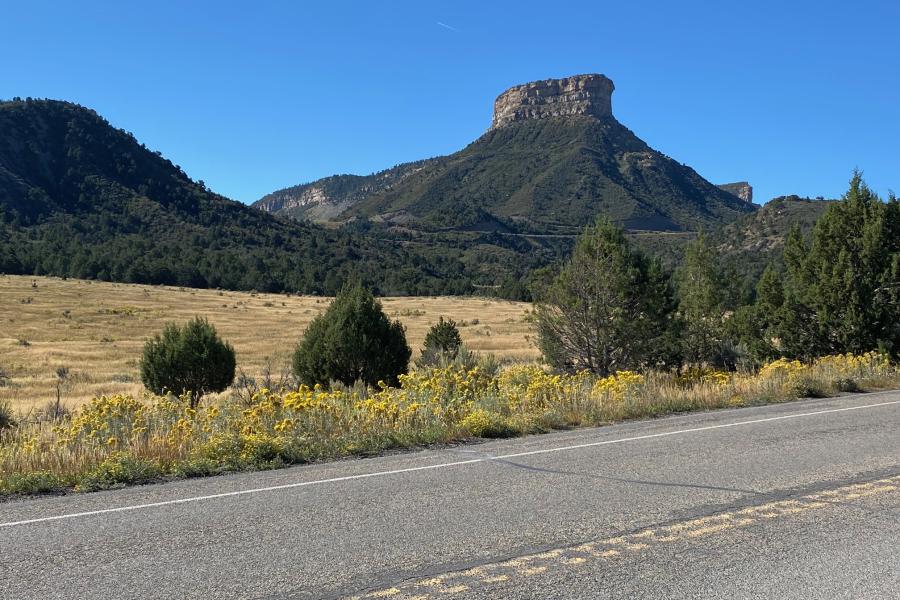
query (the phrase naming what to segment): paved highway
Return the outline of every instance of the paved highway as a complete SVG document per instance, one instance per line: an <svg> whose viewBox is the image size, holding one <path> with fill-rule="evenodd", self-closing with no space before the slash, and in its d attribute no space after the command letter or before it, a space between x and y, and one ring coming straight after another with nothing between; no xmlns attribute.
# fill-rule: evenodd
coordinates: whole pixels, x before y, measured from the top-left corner
<svg viewBox="0 0 900 600"><path fill-rule="evenodd" d="M0 598L535 598L900 598L900 393L890 392L682 416L509 440L103 492L0 503Z"/></svg>

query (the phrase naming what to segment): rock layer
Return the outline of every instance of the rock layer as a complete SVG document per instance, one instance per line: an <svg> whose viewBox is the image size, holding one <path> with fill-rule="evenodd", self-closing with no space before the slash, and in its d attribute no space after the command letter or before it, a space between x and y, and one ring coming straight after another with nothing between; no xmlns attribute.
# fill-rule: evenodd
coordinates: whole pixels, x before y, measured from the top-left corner
<svg viewBox="0 0 900 600"><path fill-rule="evenodd" d="M527 83L510 88L497 97L494 104L494 111L491 129L495 129L517 121L579 115L589 115L597 117L608 117L612 115L611 100L614 84L609 78L600 74L585 74L559 79L551 79Z"/></svg>
<svg viewBox="0 0 900 600"><path fill-rule="evenodd" d="M719 188L736 196L746 202L751 203L753 199L753 188L748 182L744 181L742 182L738 182L718 185Z"/></svg>

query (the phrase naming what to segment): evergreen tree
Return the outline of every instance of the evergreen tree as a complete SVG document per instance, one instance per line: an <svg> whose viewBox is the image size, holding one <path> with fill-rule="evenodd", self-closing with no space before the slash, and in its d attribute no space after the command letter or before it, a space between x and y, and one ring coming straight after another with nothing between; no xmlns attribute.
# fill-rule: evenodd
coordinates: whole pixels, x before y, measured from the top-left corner
<svg viewBox="0 0 900 600"><path fill-rule="evenodd" d="M165 326L164 330L146 343L140 363L141 378L146 388L157 394L172 392L177 394L190 393L191 408L195 408L204 394L225 390L234 380L236 364L235 353L231 345L219 338L215 329L207 320L198 317L189 321L183 328L171 323Z"/></svg>
<svg viewBox="0 0 900 600"><path fill-rule="evenodd" d="M890 239L892 212L869 188L855 172L849 190L842 200L823 215L813 232L813 240L807 266L813 281L811 292L819 323L829 352L862 352L883 346L900 350L899 307L892 305L881 291L886 284L890 284L892 264L898 252L898 239Z"/></svg>
<svg viewBox="0 0 900 600"><path fill-rule="evenodd" d="M689 363L721 366L731 362L728 350L724 323L725 307L724 273L717 264L712 248L707 244L705 236L702 232L686 249L684 257L676 273L676 281L679 301L678 310L682 324L681 337L682 358Z"/></svg>
<svg viewBox="0 0 900 600"><path fill-rule="evenodd" d="M900 285L900 207L893 195L886 204L864 183L859 172L854 172L848 191L841 201L830 206L814 227L809 246L805 243L798 229L791 230L784 249L785 277L782 306L777 310L770 329L781 353L787 357L808 358L824 354L850 352L859 353L880 348L896 356L900 355ZM756 302L761 313L771 310L772 301L761 298Z"/></svg>
<svg viewBox="0 0 900 600"><path fill-rule="evenodd" d="M671 362L674 350L671 336L674 301L670 283L657 262L630 248L622 230L604 220L587 229L577 242L571 258L551 285L543 289L536 310L539 346L547 362L556 368L572 371L584 369L603 375L619 370L631 369Z"/></svg>
<svg viewBox="0 0 900 600"><path fill-rule="evenodd" d="M758 362L769 360L778 356L778 317L784 303L784 287L782 276L771 262L763 272L756 288L756 304L742 306L736 311L734 321L736 336L743 345L750 357Z"/></svg>
<svg viewBox="0 0 900 600"><path fill-rule="evenodd" d="M735 337L739 340L749 357L757 363L768 361L782 354L783 344L781 326L782 312L785 301L785 293L783 276L771 261L762 274L756 288L756 301L752 304L741 306L735 313L732 325Z"/></svg>
<svg viewBox="0 0 900 600"><path fill-rule="evenodd" d="M381 380L390 385L399 385L399 375L407 373L411 351L407 343L403 326L399 321L390 321L373 295L359 284L344 286L324 314L318 316L310 324L294 353L293 370L299 380L308 385L320 384L327 385L334 380L350 385L359 380L373 386Z"/></svg>
<svg viewBox="0 0 900 600"><path fill-rule="evenodd" d="M462 345L462 339L456 323L452 318L445 320L441 315L438 322L431 326L425 338L420 357L417 363L421 368L438 364L441 358L454 359L457 355Z"/></svg>
<svg viewBox="0 0 900 600"><path fill-rule="evenodd" d="M757 285L757 305L763 314L769 316L774 316L784 303L784 288L781 276L777 269L770 262L764 271Z"/></svg>

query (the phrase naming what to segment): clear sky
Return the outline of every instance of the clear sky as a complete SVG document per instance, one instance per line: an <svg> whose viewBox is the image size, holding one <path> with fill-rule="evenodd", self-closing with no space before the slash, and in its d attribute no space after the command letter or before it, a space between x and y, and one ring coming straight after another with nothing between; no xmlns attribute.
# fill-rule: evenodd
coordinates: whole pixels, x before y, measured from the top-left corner
<svg viewBox="0 0 900 600"><path fill-rule="evenodd" d="M508 86L527 81L590 72L604 73L615 82L614 115L648 143L718 183L747 179L754 185L757 202L785 194L834 197L842 193L854 167L862 169L869 184L881 194L900 188L900 1L870 1L642 2L408 1L233 2L229 1L77 2L5 1L0 24L0 97L27 96L65 99L88 105L224 195L249 203L272 190L336 173L367 173L411 160L453 152L475 139L489 126L493 99Z"/></svg>

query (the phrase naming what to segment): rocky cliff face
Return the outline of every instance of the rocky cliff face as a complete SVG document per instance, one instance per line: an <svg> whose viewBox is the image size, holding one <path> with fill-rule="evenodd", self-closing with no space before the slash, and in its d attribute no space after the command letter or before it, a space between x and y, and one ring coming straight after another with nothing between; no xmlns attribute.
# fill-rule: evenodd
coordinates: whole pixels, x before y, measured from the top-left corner
<svg viewBox="0 0 900 600"><path fill-rule="evenodd" d="M746 202L751 203L753 199L753 188L748 182L744 181L745 182L738 182L718 185L719 188L736 196Z"/></svg>
<svg viewBox="0 0 900 600"><path fill-rule="evenodd" d="M287 209L300 208L315 204L319 204L328 200L322 185L311 185L296 194L292 194L280 191L272 193L255 203L256 207L266 212L276 212Z"/></svg>
<svg viewBox="0 0 900 600"><path fill-rule="evenodd" d="M335 175L318 180L314 182L285 188L269 194L254 203L254 207L270 213L316 221L327 221L335 218L355 203L369 196L389 190L405 178L430 164L433 160L428 159L404 164L366 176L350 175Z"/></svg>
<svg viewBox="0 0 900 600"><path fill-rule="evenodd" d="M327 220L336 216L351 204L329 194L329 189L335 177L351 179L359 179L355 176L335 176L322 182L281 190L268 195L254 204L255 207L271 213L278 213L298 217L308 217L314 220Z"/></svg>
<svg viewBox="0 0 900 600"><path fill-rule="evenodd" d="M602 74L587 74L558 79L551 79L528 83L510 88L495 99L493 119L491 129L495 129L513 122L554 117L581 115L589 115L597 117L607 117L612 115L611 96L614 89L614 83Z"/></svg>

